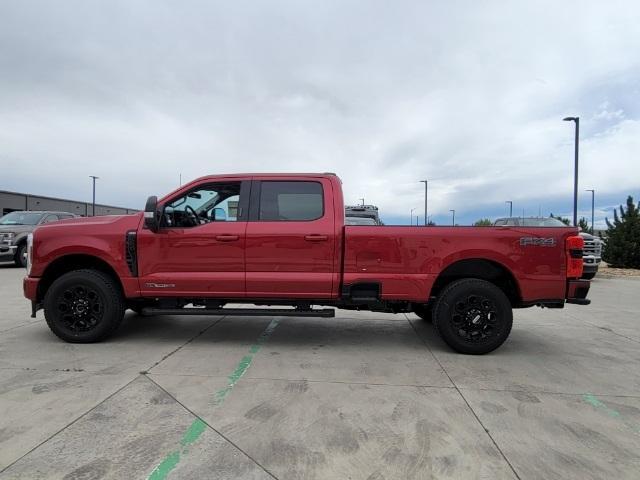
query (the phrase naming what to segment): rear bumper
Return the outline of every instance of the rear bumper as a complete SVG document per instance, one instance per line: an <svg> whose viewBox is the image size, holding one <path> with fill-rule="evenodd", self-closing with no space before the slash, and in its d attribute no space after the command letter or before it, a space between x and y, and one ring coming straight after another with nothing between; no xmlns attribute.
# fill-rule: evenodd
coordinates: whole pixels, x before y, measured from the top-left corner
<svg viewBox="0 0 640 480"><path fill-rule="evenodd" d="M567 289L567 294L566 303L583 305L587 305L591 303L589 299L586 298L590 287L590 280L576 280L572 279L568 280Z"/></svg>

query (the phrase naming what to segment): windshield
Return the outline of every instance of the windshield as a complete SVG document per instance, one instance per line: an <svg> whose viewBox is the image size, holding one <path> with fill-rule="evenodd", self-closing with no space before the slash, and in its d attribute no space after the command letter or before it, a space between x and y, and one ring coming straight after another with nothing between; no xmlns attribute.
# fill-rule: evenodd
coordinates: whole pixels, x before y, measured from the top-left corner
<svg viewBox="0 0 640 480"><path fill-rule="evenodd" d="M346 218L345 216L345 224L348 225L377 225L376 221L372 218L360 217L351 217L347 216Z"/></svg>
<svg viewBox="0 0 640 480"><path fill-rule="evenodd" d="M12 212L0 218L0 225L36 225L42 217L42 213L20 212Z"/></svg>

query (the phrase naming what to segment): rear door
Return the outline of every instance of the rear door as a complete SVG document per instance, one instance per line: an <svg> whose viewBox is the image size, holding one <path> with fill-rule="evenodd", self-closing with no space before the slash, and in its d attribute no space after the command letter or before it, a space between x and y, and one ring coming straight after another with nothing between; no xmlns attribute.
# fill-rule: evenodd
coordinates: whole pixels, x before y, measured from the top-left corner
<svg viewBox="0 0 640 480"><path fill-rule="evenodd" d="M246 278L247 298L283 297L290 298L331 298L333 285L334 253L336 241L332 185L326 178L309 178L293 179L289 178L283 179L272 178L252 181L251 204L246 236Z"/></svg>

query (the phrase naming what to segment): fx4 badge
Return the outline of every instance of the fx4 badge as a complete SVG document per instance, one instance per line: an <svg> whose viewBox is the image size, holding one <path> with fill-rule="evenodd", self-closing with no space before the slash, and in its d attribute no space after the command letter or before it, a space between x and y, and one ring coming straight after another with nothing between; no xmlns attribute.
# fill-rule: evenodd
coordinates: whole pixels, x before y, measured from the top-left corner
<svg viewBox="0 0 640 480"><path fill-rule="evenodd" d="M533 246L552 247L556 245L555 238L528 237L520 237L520 246Z"/></svg>
<svg viewBox="0 0 640 480"><path fill-rule="evenodd" d="M145 286L149 288L174 288L175 286L175 284L163 283L145 283Z"/></svg>

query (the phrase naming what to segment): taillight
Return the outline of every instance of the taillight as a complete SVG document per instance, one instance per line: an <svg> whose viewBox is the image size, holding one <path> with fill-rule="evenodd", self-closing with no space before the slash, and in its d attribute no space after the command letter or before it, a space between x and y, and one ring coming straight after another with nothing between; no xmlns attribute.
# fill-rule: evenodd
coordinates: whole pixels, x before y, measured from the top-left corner
<svg viewBox="0 0 640 480"><path fill-rule="evenodd" d="M567 261L566 276L569 278L580 278L583 273L583 255L584 241L582 237L578 236L571 236L566 239L566 253Z"/></svg>

